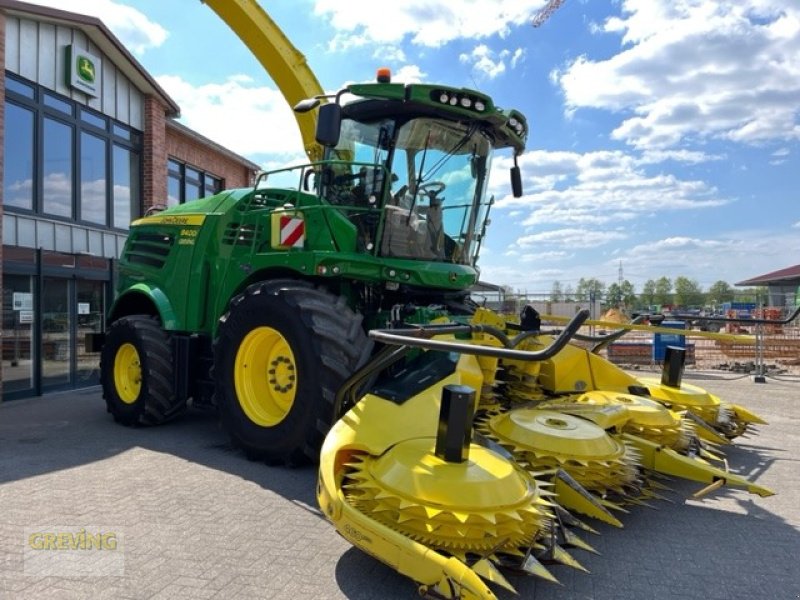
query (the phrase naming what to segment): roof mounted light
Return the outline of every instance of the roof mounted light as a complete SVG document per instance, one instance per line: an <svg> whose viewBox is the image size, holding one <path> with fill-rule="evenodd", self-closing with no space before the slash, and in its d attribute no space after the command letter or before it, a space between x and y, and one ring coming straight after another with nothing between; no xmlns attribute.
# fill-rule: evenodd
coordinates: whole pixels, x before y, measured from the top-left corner
<svg viewBox="0 0 800 600"><path fill-rule="evenodd" d="M377 69L376 75L376 79L378 83L391 83L391 72L390 68L386 67L381 67Z"/></svg>

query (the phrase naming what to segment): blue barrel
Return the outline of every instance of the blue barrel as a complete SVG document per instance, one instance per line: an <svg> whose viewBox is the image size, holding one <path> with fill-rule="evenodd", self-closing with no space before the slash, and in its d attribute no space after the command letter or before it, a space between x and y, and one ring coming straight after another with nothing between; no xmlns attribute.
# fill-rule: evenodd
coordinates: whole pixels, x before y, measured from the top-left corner
<svg viewBox="0 0 800 600"><path fill-rule="evenodd" d="M665 355L667 346L674 346L686 349L685 336L678 333L673 334L669 333L655 333L652 348L652 358L654 362L663 362ZM664 321L659 325L663 327L684 330L686 326L685 321Z"/></svg>

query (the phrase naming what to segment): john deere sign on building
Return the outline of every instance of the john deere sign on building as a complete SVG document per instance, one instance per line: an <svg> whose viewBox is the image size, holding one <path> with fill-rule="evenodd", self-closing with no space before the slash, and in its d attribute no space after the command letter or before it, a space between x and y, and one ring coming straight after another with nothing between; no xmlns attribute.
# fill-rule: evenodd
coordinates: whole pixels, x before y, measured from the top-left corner
<svg viewBox="0 0 800 600"><path fill-rule="evenodd" d="M73 45L67 45L66 50L67 80L67 85L94 97L98 95L100 87L101 65L101 59L82 49L78 48Z"/></svg>

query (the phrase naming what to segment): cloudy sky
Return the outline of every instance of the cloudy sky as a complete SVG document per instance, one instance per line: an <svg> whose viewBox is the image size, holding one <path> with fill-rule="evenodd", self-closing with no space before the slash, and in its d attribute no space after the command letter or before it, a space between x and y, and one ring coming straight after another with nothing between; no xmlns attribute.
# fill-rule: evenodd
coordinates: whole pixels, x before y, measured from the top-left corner
<svg viewBox="0 0 800 600"><path fill-rule="evenodd" d="M721 279L731 283L800 263L800 4L795 0L569 0L538 29L530 24L545 0L408 0L390 3L358 0L261 0L290 40L302 51L325 89L334 91L347 82L370 80L377 66L391 66L395 81L437 82L481 89L503 107L516 107L527 115L532 131L522 162L525 196L513 199L508 184L509 156L496 157L491 185L497 201L481 261L482 279L532 292L548 292L555 281L573 288L581 277L595 277L609 284L617 280L619 271L639 289L647 278L686 276L706 287ZM302 147L292 116L276 86L229 28L200 0L38 0L42 3L99 16L180 105L184 124L267 167L303 160Z"/></svg>

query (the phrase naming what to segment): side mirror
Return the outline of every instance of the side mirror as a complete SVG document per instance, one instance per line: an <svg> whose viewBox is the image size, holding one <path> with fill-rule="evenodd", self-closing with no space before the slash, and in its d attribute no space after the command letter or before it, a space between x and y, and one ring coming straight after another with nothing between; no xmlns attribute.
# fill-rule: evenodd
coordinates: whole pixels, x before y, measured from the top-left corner
<svg viewBox="0 0 800 600"><path fill-rule="evenodd" d="M521 197L523 194L523 189L520 169L518 165L514 165L510 170L512 192L514 197L517 198Z"/></svg>
<svg viewBox="0 0 800 600"><path fill-rule="evenodd" d="M319 109L317 126L315 138L318 143L326 147L335 147L339 141L342 115L341 106L337 103L329 103L322 105Z"/></svg>

